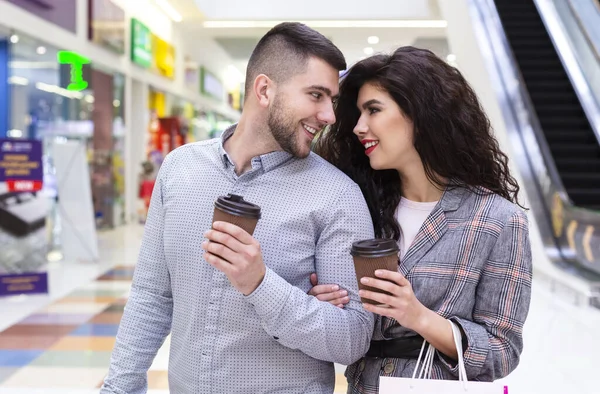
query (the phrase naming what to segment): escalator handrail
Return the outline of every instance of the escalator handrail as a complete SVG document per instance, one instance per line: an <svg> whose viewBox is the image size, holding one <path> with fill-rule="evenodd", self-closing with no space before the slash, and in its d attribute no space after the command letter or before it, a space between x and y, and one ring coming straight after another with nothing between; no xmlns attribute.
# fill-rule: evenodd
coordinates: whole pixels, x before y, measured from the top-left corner
<svg viewBox="0 0 600 394"><path fill-rule="evenodd" d="M600 27L598 23L600 19L600 4L597 0L583 1L567 0L570 9L587 43L598 63L600 64Z"/></svg>
<svg viewBox="0 0 600 394"><path fill-rule="evenodd" d="M535 5L544 24L558 56L572 85L594 133L597 141L600 145L600 92L594 92L580 64L574 51L567 33L553 2L555 0L533 0ZM600 29L600 14L596 14L596 29ZM576 14L571 16L576 19ZM568 14L562 17L568 17Z"/></svg>

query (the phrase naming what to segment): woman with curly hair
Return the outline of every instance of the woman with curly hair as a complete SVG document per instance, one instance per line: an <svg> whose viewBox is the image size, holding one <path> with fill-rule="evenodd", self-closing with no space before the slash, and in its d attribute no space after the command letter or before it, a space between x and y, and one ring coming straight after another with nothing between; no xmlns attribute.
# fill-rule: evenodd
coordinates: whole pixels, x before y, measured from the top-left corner
<svg viewBox="0 0 600 394"><path fill-rule="evenodd" d="M346 370L350 393L378 393L379 376L411 377L424 340L437 349L432 376L436 379L458 379L457 353L450 322L458 326L462 335L466 371L469 380L492 381L506 376L517 366L523 346L522 330L530 305L532 269L527 217L516 201L519 187L509 170L507 157L500 149L489 122L474 92L458 70L450 66L429 51L403 46L390 55L375 55L354 65L343 78L336 108L337 123L317 142L316 151L354 180L361 188L369 207L377 237L397 240L400 251L398 272L382 270L364 282L379 292L361 291L360 295L376 302L363 307L378 315L369 352ZM337 292L330 293L331 286L316 285L310 294L339 306L348 301Z"/></svg>

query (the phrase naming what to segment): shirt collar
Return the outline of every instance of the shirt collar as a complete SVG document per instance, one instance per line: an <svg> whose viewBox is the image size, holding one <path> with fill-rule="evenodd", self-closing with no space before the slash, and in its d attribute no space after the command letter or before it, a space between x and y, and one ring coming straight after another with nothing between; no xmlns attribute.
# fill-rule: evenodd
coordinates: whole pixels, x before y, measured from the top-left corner
<svg viewBox="0 0 600 394"><path fill-rule="evenodd" d="M252 158L252 167L255 168L258 166L262 167L265 172L267 172L277 167L294 158L292 154L284 151L275 151ZM233 160L231 158L224 148L225 143L234 133L237 126L237 122L225 130L222 134L219 146L219 154L225 167L234 166Z"/></svg>

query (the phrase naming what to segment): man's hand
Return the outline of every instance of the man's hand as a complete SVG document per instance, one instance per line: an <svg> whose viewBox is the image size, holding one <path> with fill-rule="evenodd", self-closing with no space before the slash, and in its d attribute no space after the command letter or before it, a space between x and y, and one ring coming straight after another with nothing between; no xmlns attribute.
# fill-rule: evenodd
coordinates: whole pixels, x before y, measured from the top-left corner
<svg viewBox="0 0 600 394"><path fill-rule="evenodd" d="M232 224L224 222L214 222L213 229L208 231L204 234L208 241L203 242L202 247L206 252L203 256L207 262L225 274L233 286L244 295L250 295L262 282L266 272L266 268L263 261L259 242L248 233L241 228Z"/></svg>

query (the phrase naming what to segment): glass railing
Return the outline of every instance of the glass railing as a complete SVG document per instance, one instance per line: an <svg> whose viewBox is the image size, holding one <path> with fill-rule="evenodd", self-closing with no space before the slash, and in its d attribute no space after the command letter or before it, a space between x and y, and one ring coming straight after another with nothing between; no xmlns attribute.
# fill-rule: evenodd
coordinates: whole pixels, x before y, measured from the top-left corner
<svg viewBox="0 0 600 394"><path fill-rule="evenodd" d="M569 77L582 106L599 142L600 142L600 6L597 0L534 0L555 47Z"/></svg>

